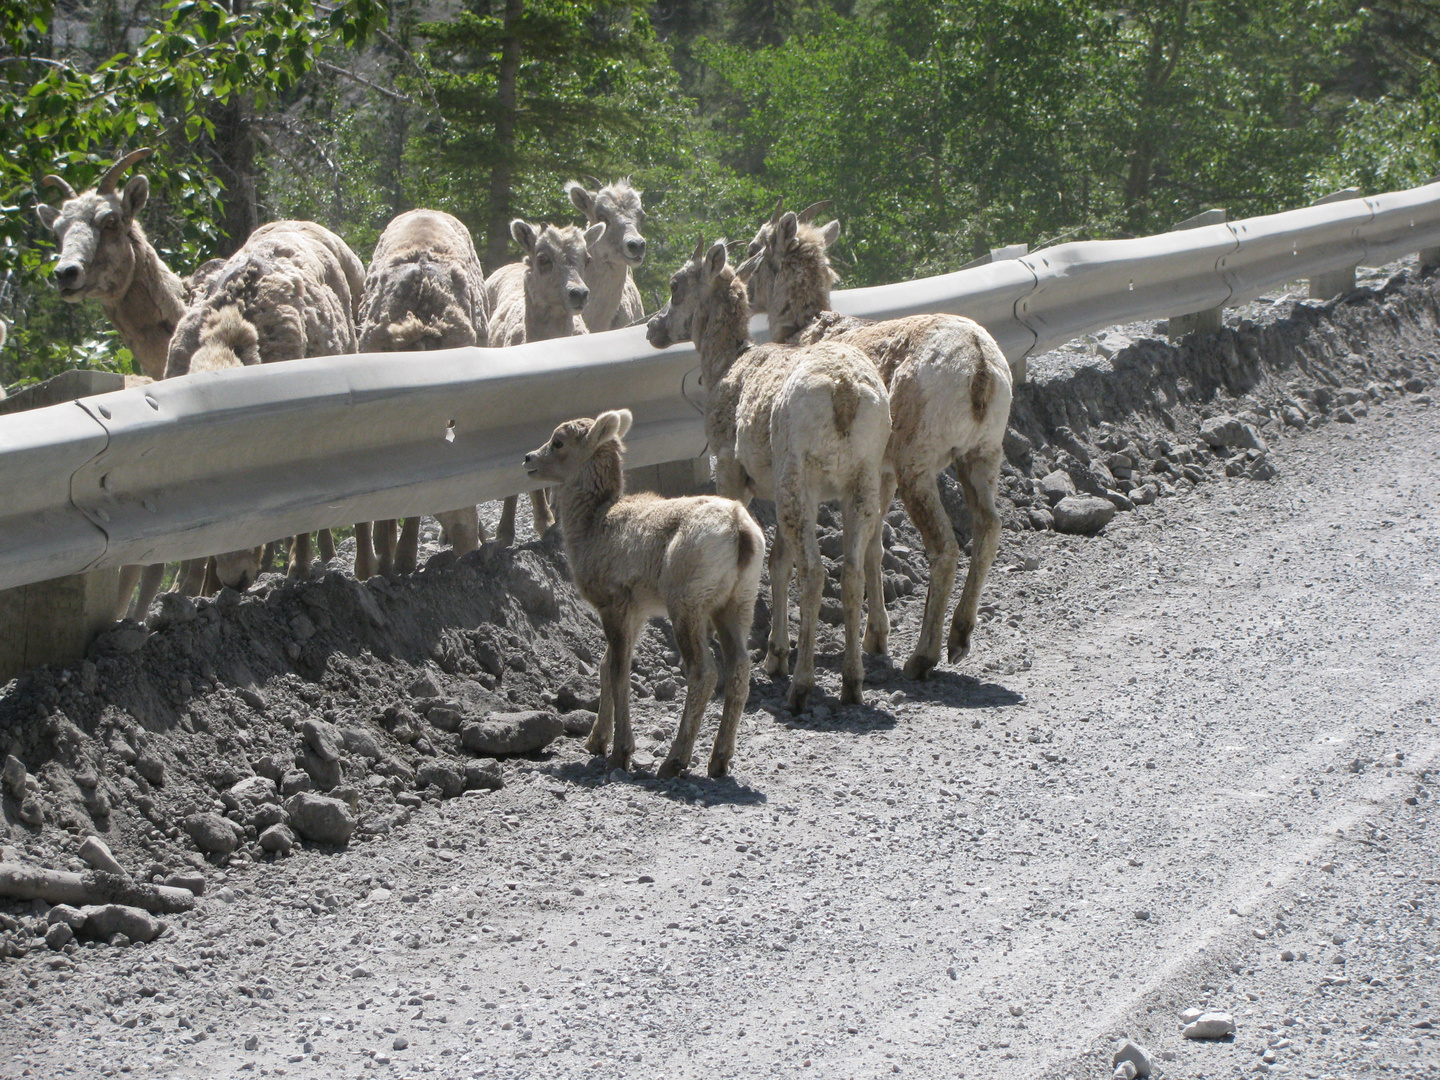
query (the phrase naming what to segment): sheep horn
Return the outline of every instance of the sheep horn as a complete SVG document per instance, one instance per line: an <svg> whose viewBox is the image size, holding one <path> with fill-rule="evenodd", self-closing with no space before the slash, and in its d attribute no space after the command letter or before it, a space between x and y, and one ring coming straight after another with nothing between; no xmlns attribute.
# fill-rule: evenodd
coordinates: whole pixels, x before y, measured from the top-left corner
<svg viewBox="0 0 1440 1080"><path fill-rule="evenodd" d="M698 261L704 253L704 243L703 232L697 235L697 242L692 256L692 260Z"/></svg>
<svg viewBox="0 0 1440 1080"><path fill-rule="evenodd" d="M799 222L807 224L812 220L815 215L828 208L831 204L832 200L824 200L814 203L802 210L798 215Z"/></svg>
<svg viewBox="0 0 1440 1080"><path fill-rule="evenodd" d="M72 199L77 197L75 190L62 178L53 174L42 177L41 186L51 186L61 189L67 199Z"/></svg>
<svg viewBox="0 0 1440 1080"><path fill-rule="evenodd" d="M150 156L153 152L153 148L146 147L130 152L114 164L110 168L102 177L97 185L97 193L102 194L109 194L113 192L120 176L132 166L138 162Z"/></svg>
<svg viewBox="0 0 1440 1080"><path fill-rule="evenodd" d="M784 198L782 195L777 201L768 224L772 226L777 225L783 208Z"/></svg>
<svg viewBox="0 0 1440 1080"><path fill-rule="evenodd" d="M597 178L588 174L582 174L582 178L588 183L593 185L594 189L597 193L605 185Z"/></svg>

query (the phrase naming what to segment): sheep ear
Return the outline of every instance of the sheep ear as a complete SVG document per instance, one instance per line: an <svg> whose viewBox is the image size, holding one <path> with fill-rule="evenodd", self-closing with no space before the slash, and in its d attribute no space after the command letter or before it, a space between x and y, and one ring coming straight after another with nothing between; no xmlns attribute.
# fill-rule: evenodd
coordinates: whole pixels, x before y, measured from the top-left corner
<svg viewBox="0 0 1440 1080"><path fill-rule="evenodd" d="M61 210L47 204L41 203L36 206L35 210L38 218L45 227L53 231L61 215Z"/></svg>
<svg viewBox="0 0 1440 1080"><path fill-rule="evenodd" d="M586 439L587 446L592 449L597 448L610 439L618 439L622 431L622 411L627 420L623 422L623 427L628 430L628 419L630 415L628 410L603 412L594 422Z"/></svg>
<svg viewBox="0 0 1440 1080"><path fill-rule="evenodd" d="M573 205L588 218L593 216L596 193L587 190L580 182L571 180L565 186L566 191Z"/></svg>
<svg viewBox="0 0 1440 1080"><path fill-rule="evenodd" d="M838 219L829 222L820 229L820 233L824 244L827 248L834 244L840 233L841 226Z"/></svg>
<svg viewBox="0 0 1440 1080"><path fill-rule="evenodd" d="M627 409L621 409L616 412L620 419L620 423L615 437L622 439L627 435L633 424L633 415L631 411Z"/></svg>
<svg viewBox="0 0 1440 1080"><path fill-rule="evenodd" d="M132 219L145 205L148 199L149 189L149 182L147 177L143 175L137 175L128 182L123 190L122 201L122 208L125 218Z"/></svg>
<svg viewBox="0 0 1440 1080"><path fill-rule="evenodd" d="M780 219L776 226L774 247L781 251L788 250L789 246L794 242L798 233L798 216L792 211L787 211Z"/></svg>
<svg viewBox="0 0 1440 1080"><path fill-rule="evenodd" d="M517 218L511 222L510 231L513 238L525 252L528 255L533 254L538 237L535 227L522 219Z"/></svg>
<svg viewBox="0 0 1440 1080"><path fill-rule="evenodd" d="M592 248L598 244L605 234L607 227L605 222L601 221L594 224L585 230L584 235L584 239L588 247Z"/></svg>
<svg viewBox="0 0 1440 1080"><path fill-rule="evenodd" d="M704 255L704 269L707 277L716 277L728 263L728 253L726 244L724 240L716 240Z"/></svg>

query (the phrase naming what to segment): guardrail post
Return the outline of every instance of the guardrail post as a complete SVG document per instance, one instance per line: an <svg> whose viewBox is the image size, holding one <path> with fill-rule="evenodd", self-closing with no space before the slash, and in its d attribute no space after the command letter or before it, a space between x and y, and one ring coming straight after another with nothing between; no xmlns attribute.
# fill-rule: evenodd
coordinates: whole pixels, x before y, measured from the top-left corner
<svg viewBox="0 0 1440 1080"><path fill-rule="evenodd" d="M1440 268L1440 246L1436 246L1419 250L1418 257L1419 270L1423 271L1430 268ZM1435 175L1425 182L1426 185L1440 183L1440 175Z"/></svg>
<svg viewBox="0 0 1440 1080"><path fill-rule="evenodd" d="M1216 307L1198 312L1169 318L1167 328L1167 338L1172 341L1177 340L1194 331L1215 332L1223 329L1223 307ZM1228 219L1228 211L1224 208L1214 208L1202 212L1175 225L1173 231L1187 230L1225 223Z"/></svg>
<svg viewBox="0 0 1440 1080"><path fill-rule="evenodd" d="M692 459L665 463L628 470L625 475L626 491L650 491L667 498L700 494L705 493L711 481L710 460L708 454Z"/></svg>
<svg viewBox="0 0 1440 1080"><path fill-rule="evenodd" d="M1308 281L1308 296L1312 299L1326 300L1347 294L1355 290L1356 284L1355 274L1356 266L1350 266L1312 276ZM1361 197L1360 189L1351 187L1337 191L1320 199L1312 205L1320 205L1359 198Z"/></svg>
<svg viewBox="0 0 1440 1080"><path fill-rule="evenodd" d="M41 664L62 664L83 657L94 637L113 622L119 587L119 568L111 568L40 582L0 592L0 683ZM73 370L18 392L0 404L0 415L52 405L126 388L127 377L111 372Z"/></svg>

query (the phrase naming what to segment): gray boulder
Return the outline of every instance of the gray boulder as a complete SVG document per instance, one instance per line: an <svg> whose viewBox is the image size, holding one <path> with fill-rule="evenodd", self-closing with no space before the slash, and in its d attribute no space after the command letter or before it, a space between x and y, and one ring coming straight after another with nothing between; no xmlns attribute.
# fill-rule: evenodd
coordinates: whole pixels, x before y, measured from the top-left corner
<svg viewBox="0 0 1440 1080"><path fill-rule="evenodd" d="M541 749L564 733L564 727L557 714L544 710L492 714L481 722L468 725L461 731L461 745L475 753L491 756L528 753Z"/></svg>
<svg viewBox="0 0 1440 1080"><path fill-rule="evenodd" d="M347 844L354 832L355 818L348 805L340 800L302 791L287 800L284 805L292 827L302 838L314 842L342 846Z"/></svg>
<svg viewBox="0 0 1440 1080"><path fill-rule="evenodd" d="M237 849L243 839L243 832L237 824L218 814L212 812L187 815L181 826L203 853L219 855L229 855Z"/></svg>
<svg viewBox="0 0 1440 1080"><path fill-rule="evenodd" d="M258 839L259 844L264 851L273 853L288 854L297 846L298 840L293 830L285 824L275 824L261 832Z"/></svg>
<svg viewBox="0 0 1440 1080"><path fill-rule="evenodd" d="M1116 507L1110 500L1096 496L1076 495L1061 499L1053 508L1054 527L1057 532L1089 536L1098 533L1115 515Z"/></svg>
<svg viewBox="0 0 1440 1080"><path fill-rule="evenodd" d="M1047 475L1039 481L1041 492L1052 507L1067 497L1074 496L1077 492L1074 482L1067 471L1057 469Z"/></svg>
<svg viewBox="0 0 1440 1080"><path fill-rule="evenodd" d="M338 761L341 755L341 740L335 728L326 721L311 718L303 721L299 727L306 742L316 756L325 761L332 762Z"/></svg>
<svg viewBox="0 0 1440 1080"><path fill-rule="evenodd" d="M81 930L86 936L100 940L108 940L117 933L122 934L132 942L150 942L164 931L166 924L141 908L117 904L86 906L80 910L85 917Z"/></svg>

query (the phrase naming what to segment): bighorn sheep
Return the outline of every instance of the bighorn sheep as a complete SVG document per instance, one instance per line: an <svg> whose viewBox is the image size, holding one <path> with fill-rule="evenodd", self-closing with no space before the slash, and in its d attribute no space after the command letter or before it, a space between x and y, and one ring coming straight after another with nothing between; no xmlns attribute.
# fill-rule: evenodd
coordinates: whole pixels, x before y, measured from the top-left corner
<svg viewBox="0 0 1440 1080"><path fill-rule="evenodd" d="M778 527L770 558L773 615L765 671L783 673L788 663L788 588L792 562L798 561L801 595L796 667L786 701L791 711L802 711L814 687L815 632L825 577L815 532L819 502L837 497L842 503L844 539L842 593L846 631L841 702L861 703L863 676L860 625L864 592L875 598L868 608L872 631L882 639L888 632L878 558L867 559L880 524L882 471L891 424L887 392L875 365L856 347L827 341L803 348L750 342L746 283L755 262L729 267L723 240L705 250L702 239L687 263L670 278L670 302L649 321L647 338L657 348L692 339L699 353L706 397L705 430L716 459L717 492L745 503L754 495L776 501Z"/></svg>
<svg viewBox="0 0 1440 1080"><path fill-rule="evenodd" d="M174 334L164 375L169 378L188 373L318 356L329 356L355 352L355 317L364 286L364 269L359 260L338 236L312 222L280 221L258 228L211 280L205 294L184 315ZM260 570L258 550L217 556L220 583L237 588L248 587ZM307 576L311 561L309 533L294 537L288 573L292 576Z"/></svg>
<svg viewBox="0 0 1440 1080"><path fill-rule="evenodd" d="M953 462L970 513L973 536L972 555L963 591L948 634L948 659L955 664L969 653L981 591L995 556L1001 531L995 498L1012 395L1012 369L991 335L971 319L947 314L921 315L875 323L841 316L830 310L830 286L836 279L825 251L840 233L838 220L818 228L801 221L823 203L800 214L776 212L751 243L752 258L758 261L750 280L756 305L767 310L773 339L807 346L823 341L842 342L861 348L877 365L889 389L893 424L889 452L895 484L882 491L882 505L888 507L897 487L906 510L923 537L931 569L920 638L903 671L908 678L922 678L940 662L941 634L959 560L959 547L938 490L938 475Z"/></svg>
<svg viewBox="0 0 1440 1080"><path fill-rule="evenodd" d="M585 323L592 333L634 325L644 318L643 300L633 278L632 268L640 266L645 258L646 242L639 229L646 217L639 193L627 177L604 186L592 177L587 177L597 190L590 190L577 181L569 181L565 186L569 198L591 225L602 223L607 226L603 238L591 247L592 260L582 275L590 289L590 297L584 313Z"/></svg>
<svg viewBox="0 0 1440 1080"><path fill-rule="evenodd" d="M590 247L599 243L608 227L599 222L582 231L574 226L533 225L518 218L511 222L511 233L526 255L522 262L508 264L495 271L485 283L490 315L489 332L490 346L500 347L589 333L581 316L590 295L583 275L591 260ZM496 539L503 548L513 544L517 496L505 498ZM535 532L543 535L554 522L543 489L530 493Z"/></svg>
<svg viewBox="0 0 1440 1080"><path fill-rule="evenodd" d="M631 412L622 410L560 424L547 444L526 456L525 467L536 478L559 482L556 497L571 573L581 594L599 612L608 647L601 668L601 706L585 748L602 756L614 730L609 766L626 769L635 744L629 714L631 664L634 644L648 617L669 613L687 682L685 705L671 749L658 771L660 778L676 776L687 768L703 715L718 680L709 644L712 632L718 640L725 674L724 705L708 768L710 777L724 777L733 758L738 723L749 693L750 663L747 644L764 556L764 534L745 508L733 500L711 496L664 499L650 493L625 495L623 489L623 438L632 424Z"/></svg>
<svg viewBox="0 0 1440 1080"><path fill-rule="evenodd" d="M45 175L41 184L59 189L66 199L60 209L41 203L35 209L41 223L55 234L61 250L53 274L61 298L70 303L96 298L146 376L159 380L164 374L171 335L184 314L189 294L200 289L215 259L184 281L169 269L146 237L137 216L148 200L149 180L137 174L117 193L118 180L130 167L150 156L153 149L142 148L122 157L100 178L95 187L80 195L59 175ZM164 577L163 563L146 567L122 566L116 614L143 619ZM204 560L185 565L181 575L198 589Z"/></svg>
<svg viewBox="0 0 1440 1080"><path fill-rule="evenodd" d="M377 244L367 274L358 330L358 351L371 352L436 350L487 344L487 315L484 275L468 229L455 216L421 208L400 215L389 224ZM376 573L411 573L416 567L420 518L406 518L396 548L395 521L374 522L373 541L371 523L357 523L355 575L362 580ZM484 539L475 506L436 514L457 556L475 550Z"/></svg>

